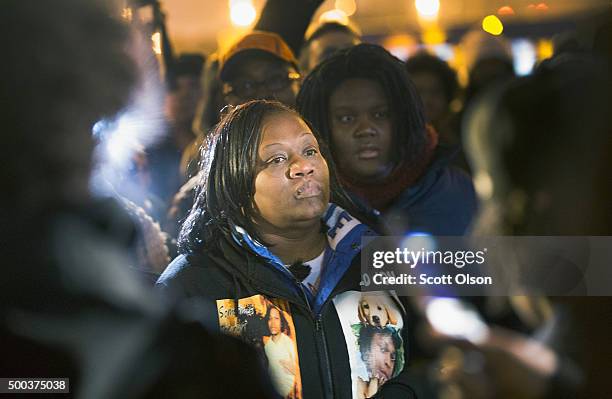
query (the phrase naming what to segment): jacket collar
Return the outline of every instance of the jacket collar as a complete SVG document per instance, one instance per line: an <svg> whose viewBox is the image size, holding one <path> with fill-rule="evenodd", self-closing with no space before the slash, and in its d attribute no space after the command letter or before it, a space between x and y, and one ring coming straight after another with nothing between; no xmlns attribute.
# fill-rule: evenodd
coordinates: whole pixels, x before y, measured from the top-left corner
<svg viewBox="0 0 612 399"><path fill-rule="evenodd" d="M329 204L322 220L328 228L327 233L328 247L324 261L325 265L321 278L321 282L317 296L308 298L314 310L318 312L348 269L356 255L361 251L361 238L365 235L376 235L371 229L352 216L344 209L334 204ZM254 239L241 226L232 226L232 238L236 244L250 252L255 253L268 267L262 270L261 265L252 264L248 261L247 270L250 278L270 287L270 280L275 280L268 272L273 271L275 275L281 274L288 285L298 292L302 290L299 283L280 259L265 246Z"/></svg>

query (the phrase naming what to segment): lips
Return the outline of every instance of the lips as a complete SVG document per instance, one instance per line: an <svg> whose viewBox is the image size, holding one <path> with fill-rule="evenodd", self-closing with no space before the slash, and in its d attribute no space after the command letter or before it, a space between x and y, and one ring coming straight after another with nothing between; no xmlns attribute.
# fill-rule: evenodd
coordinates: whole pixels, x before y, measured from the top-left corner
<svg viewBox="0 0 612 399"><path fill-rule="evenodd" d="M313 197L320 196L322 192L321 186L319 183L309 180L301 184L295 191L295 195L297 199L304 199Z"/></svg>
<svg viewBox="0 0 612 399"><path fill-rule="evenodd" d="M379 157L381 151L377 147L369 145L365 146L360 146L357 152L357 157L360 159L365 160L374 159Z"/></svg>

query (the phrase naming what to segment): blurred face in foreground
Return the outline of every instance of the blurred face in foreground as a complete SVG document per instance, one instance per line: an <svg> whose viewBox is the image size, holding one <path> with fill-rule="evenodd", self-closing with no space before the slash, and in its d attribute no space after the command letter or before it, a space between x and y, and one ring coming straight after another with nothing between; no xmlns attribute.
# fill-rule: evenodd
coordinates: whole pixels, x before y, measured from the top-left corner
<svg viewBox="0 0 612 399"><path fill-rule="evenodd" d="M391 109L382 87L376 81L358 78L344 80L332 94L329 101L330 107L329 112L330 118L332 146L336 163L344 176L368 183L386 177L390 172L393 166L392 152L393 128Z"/></svg>
<svg viewBox="0 0 612 399"><path fill-rule="evenodd" d="M256 176L254 201L256 210L254 220L261 233L271 233L288 230L320 223L320 218L326 210L330 197L328 165L320 152L318 142L305 122L297 115L287 112L271 114L264 119L261 141L258 150L258 163Z"/></svg>

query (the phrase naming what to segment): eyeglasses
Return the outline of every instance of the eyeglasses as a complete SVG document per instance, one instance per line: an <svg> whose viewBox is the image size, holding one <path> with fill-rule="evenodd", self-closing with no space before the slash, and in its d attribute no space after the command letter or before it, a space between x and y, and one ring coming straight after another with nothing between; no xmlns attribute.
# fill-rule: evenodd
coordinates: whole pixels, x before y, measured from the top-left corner
<svg viewBox="0 0 612 399"><path fill-rule="evenodd" d="M229 83L225 83L223 90L225 95L234 95L241 98L250 98L255 96L259 88L262 87L272 92L277 92L285 89L291 85L295 81L301 78L300 74L295 72L288 72L290 73L271 75L262 81L244 80L238 80Z"/></svg>

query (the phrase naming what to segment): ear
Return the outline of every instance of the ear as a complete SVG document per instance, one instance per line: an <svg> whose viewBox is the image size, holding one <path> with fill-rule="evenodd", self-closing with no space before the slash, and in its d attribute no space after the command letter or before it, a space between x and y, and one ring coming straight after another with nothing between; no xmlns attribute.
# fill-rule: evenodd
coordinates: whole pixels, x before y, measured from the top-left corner
<svg viewBox="0 0 612 399"><path fill-rule="evenodd" d="M358 307L358 315L359 319L362 323L367 324L367 318L364 313L362 305L362 302L359 302Z"/></svg>
<svg viewBox="0 0 612 399"><path fill-rule="evenodd" d="M386 309L388 319L390 324L395 325L397 325L397 319L393 316L393 312L391 311L387 305L385 305L385 311Z"/></svg>

